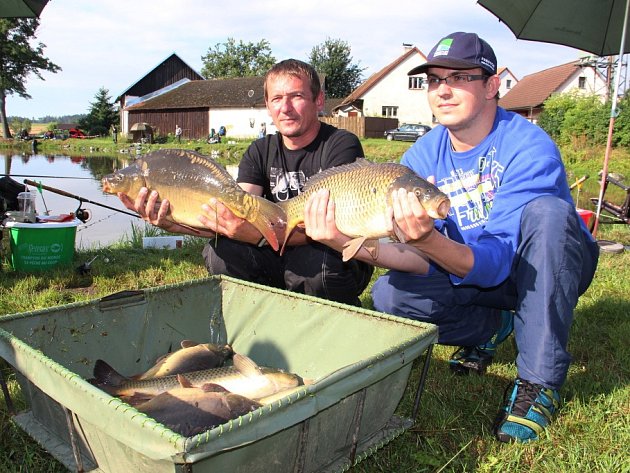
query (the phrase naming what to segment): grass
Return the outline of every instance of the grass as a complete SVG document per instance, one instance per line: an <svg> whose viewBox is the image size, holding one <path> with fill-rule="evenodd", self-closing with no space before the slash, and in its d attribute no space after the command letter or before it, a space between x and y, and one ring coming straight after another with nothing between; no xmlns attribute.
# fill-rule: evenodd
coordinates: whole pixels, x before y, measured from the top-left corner
<svg viewBox="0 0 630 473"><path fill-rule="evenodd" d="M450 374L447 363L453 348L435 346L417 421L414 427L354 467L352 473L524 472L535 473L629 472L627 446L630 442L630 318L630 250L619 255L602 253L594 282L578 303L569 343L573 359L567 381L561 392L563 407L548 433L538 442L525 445L503 445L493 439L490 430L494 417L502 402L504 390L516 374L514 362L516 353L512 337L499 348L496 360L485 376L458 377ZM101 297L125 289L137 289L182 281L207 275L200 253L203 240L187 239L183 249L174 251L142 250L139 243L146 230L138 227L117 244L106 248L77 252L72 263L76 267L97 255L90 274L81 276L73 270L57 269L41 274L22 274L14 272L5 263L0 276L0 315ZM6 411L0 393L0 472L65 472L65 468L18 428ZM589 160L574 152L569 167L573 175L597 174L603 153L588 149ZM367 140L366 152L381 159L401 153L409 144ZM599 237L630 245L630 225L601 225ZM398 414L410 417L420 370L419 362L414 368ZM26 408L13 372L0 364L18 409ZM611 169L630 177L630 157L618 151ZM362 297L363 306L371 307L369 289Z"/></svg>

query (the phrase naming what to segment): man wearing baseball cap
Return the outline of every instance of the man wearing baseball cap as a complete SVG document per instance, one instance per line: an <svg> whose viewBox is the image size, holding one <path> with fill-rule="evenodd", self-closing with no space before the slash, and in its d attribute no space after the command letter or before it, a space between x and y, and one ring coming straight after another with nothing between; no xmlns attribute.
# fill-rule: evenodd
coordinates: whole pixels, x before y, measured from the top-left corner
<svg viewBox="0 0 630 473"><path fill-rule="evenodd" d="M505 402L492 429L499 441L531 441L543 434L560 405L559 391L567 376L570 358L566 345L577 299L589 286L597 264L599 248L574 208L559 151L545 131L520 116L498 107L499 79L495 54L488 43L473 33L455 32L441 39L430 51L427 62L411 70L409 75L424 73L427 77L429 103L438 124L403 155L401 163L431 180L450 197L451 208L445 220L434 220L428 216L414 194L401 189L393 192L392 207L393 223L406 235L406 243L380 242L376 262L362 249L356 257L391 270L376 281L371 292L377 310L438 325L440 344L457 346L449 363L455 373L484 373L492 361L498 345L514 331L518 353L516 361L517 377L507 390ZM308 235L337 249L349 239L334 226L334 205L323 191L305 205L305 227Z"/></svg>

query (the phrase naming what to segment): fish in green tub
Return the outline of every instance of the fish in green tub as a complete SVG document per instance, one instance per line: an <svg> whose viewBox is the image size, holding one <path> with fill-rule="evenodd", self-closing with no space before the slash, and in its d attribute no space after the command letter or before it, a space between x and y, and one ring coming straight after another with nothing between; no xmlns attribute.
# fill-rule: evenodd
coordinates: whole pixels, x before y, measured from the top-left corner
<svg viewBox="0 0 630 473"><path fill-rule="evenodd" d="M144 413L175 432L187 437L195 435L251 412L263 405L244 396L230 392L220 385L210 383L206 383L200 386L194 386L184 375L176 375L179 385L159 394L148 401L136 406L137 410Z"/></svg>
<svg viewBox="0 0 630 473"><path fill-rule="evenodd" d="M233 365L185 373L186 378L190 381L193 386L200 386L207 383L217 384L231 392L255 400L267 397L298 386L304 384L304 380L298 375L279 369L258 366L252 359L236 352L233 356ZM131 405L135 406L180 385L176 375L141 380L137 380L121 375L103 360L97 360L93 372L94 378L89 381L109 394L119 398Z"/></svg>
<svg viewBox="0 0 630 473"><path fill-rule="evenodd" d="M190 340L183 340L181 343L181 348L171 353L166 354L158 358L153 366L143 373L132 376L130 377L137 380L148 379L190 372L219 367L223 366L225 362L231 358L233 354L232 348L228 345L221 345L209 343L204 344L200 344Z"/></svg>

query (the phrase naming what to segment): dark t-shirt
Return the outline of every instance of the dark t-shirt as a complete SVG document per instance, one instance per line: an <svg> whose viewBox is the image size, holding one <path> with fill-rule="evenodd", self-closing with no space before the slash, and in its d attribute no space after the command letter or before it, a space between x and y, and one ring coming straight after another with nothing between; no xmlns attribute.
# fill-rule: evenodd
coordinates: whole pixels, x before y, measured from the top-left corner
<svg viewBox="0 0 630 473"><path fill-rule="evenodd" d="M284 201L299 194L308 178L325 169L353 162L358 158L365 157L359 139L353 134L322 122L316 139L304 148L297 150L288 150L282 142L282 136L278 133L257 140L250 145L240 162L237 182L253 184L264 187L263 194L266 198L275 202Z"/></svg>

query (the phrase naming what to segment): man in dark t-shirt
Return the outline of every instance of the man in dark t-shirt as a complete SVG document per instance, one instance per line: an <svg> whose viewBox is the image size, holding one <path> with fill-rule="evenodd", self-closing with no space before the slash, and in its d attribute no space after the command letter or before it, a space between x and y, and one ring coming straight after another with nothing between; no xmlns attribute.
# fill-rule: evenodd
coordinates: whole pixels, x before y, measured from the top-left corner
<svg viewBox="0 0 630 473"><path fill-rule="evenodd" d="M324 106L324 96L318 76L313 67L301 61L290 59L275 64L265 75L264 90L266 106L278 133L261 138L252 143L240 161L237 182L245 191L278 202L297 196L309 178L324 169L353 162L365 155L356 135L320 122L317 116ZM354 259L343 263L340 253L323 244L310 240L300 227L292 233L282 255L272 249L253 225L235 215L218 201L203 206L199 219L208 229L202 236L213 237L202 251L209 274L223 274L250 281L344 303L360 305L359 297L369 282L374 268L370 265ZM189 229L163 219L168 213L168 200L157 206L158 196L156 192L141 191L134 202L126 195L118 195L123 203L140 214L146 221L172 232L191 233Z"/></svg>

